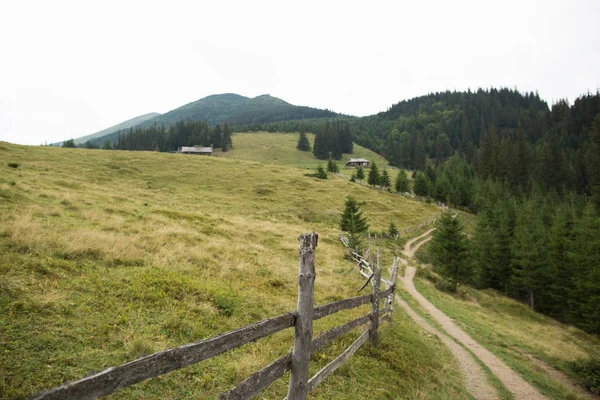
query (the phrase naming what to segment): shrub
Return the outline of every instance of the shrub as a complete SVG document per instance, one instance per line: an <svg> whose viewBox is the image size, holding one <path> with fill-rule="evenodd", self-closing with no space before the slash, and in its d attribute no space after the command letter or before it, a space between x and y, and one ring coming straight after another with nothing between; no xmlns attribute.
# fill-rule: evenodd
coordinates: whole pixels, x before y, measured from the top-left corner
<svg viewBox="0 0 600 400"><path fill-rule="evenodd" d="M7 165L12 168L17 168L21 165L19 163L13 162L9 162Z"/></svg>
<svg viewBox="0 0 600 400"><path fill-rule="evenodd" d="M573 370L578 374L582 384L587 389L591 392L595 394L600 394L600 356L596 356L589 359L580 359L573 362L572 365Z"/></svg>

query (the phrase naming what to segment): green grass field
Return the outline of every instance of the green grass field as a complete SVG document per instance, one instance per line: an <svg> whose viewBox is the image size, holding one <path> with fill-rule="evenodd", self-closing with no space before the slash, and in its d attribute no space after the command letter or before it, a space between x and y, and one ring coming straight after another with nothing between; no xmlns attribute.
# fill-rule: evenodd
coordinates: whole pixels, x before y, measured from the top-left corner
<svg viewBox="0 0 600 400"><path fill-rule="evenodd" d="M268 164L274 164L294 166L307 169L315 169L319 164L326 168L327 160L319 160L313 157L312 152L303 152L296 149L299 133L279 133L255 132L253 133L239 133L232 135L233 147L229 152L223 153L217 150L216 155L232 159L253 161ZM387 168L388 162L383 157L361 146L354 144L354 151L352 155L344 154L341 160L337 161L340 167L340 172L350 175L355 168L344 169L344 165L351 158L365 158L369 160L375 160L378 166ZM312 147L314 143L314 134L306 134Z"/></svg>
<svg viewBox="0 0 600 400"><path fill-rule="evenodd" d="M30 147L0 143L0 398L25 398L39 391L145 355L223 332L295 309L297 288L297 235L314 230L320 234L317 258L316 305L355 295L362 281L338 240L338 215L348 194L366 202L364 210L373 230L384 231L392 219L398 226L417 222L438 212L436 207L352 183L341 177L320 180L304 176L304 169L221 158L157 153ZM364 347L310 396L317 399L423 398L468 399L452 357L437 339L425 336L409 321L397 318L393 326L383 328L379 348ZM196 365L131 387L115 394L113 398L133 399L142 398L172 399L213 398L292 348L292 329ZM315 355L310 372L315 372L336 356L359 333L355 332ZM316 322L315 333L369 311L365 308L338 314ZM285 397L287 382L286 376L258 397L271 399Z"/></svg>

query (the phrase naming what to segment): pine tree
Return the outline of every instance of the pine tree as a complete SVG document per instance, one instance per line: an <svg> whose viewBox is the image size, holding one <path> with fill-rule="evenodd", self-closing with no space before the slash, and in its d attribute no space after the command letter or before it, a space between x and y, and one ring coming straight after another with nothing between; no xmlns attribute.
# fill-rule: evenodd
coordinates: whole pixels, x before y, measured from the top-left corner
<svg viewBox="0 0 600 400"><path fill-rule="evenodd" d="M324 160L329 158L330 154L329 155L327 134L324 126L321 126L317 131L315 138L313 149L313 155L318 159Z"/></svg>
<svg viewBox="0 0 600 400"><path fill-rule="evenodd" d="M536 310L536 297L546 288L548 283L547 266L547 238L539 208L538 202L534 200L528 200L519 210L517 214L513 240L511 247L511 251L513 255L512 262L512 282L519 291L525 295L525 299L532 310Z"/></svg>
<svg viewBox="0 0 600 400"><path fill-rule="evenodd" d="M102 149L107 150L113 149L112 148L112 143L110 139L106 139L103 144Z"/></svg>
<svg viewBox="0 0 600 400"><path fill-rule="evenodd" d="M379 183L380 179L379 169L378 168L374 160L371 163L369 172L368 177L368 184L374 186L375 186Z"/></svg>
<svg viewBox="0 0 600 400"><path fill-rule="evenodd" d="M327 179L328 177L326 172L320 164L317 168L317 170L316 177L320 179Z"/></svg>
<svg viewBox="0 0 600 400"><path fill-rule="evenodd" d="M337 163L330 157L328 161L327 168L327 172L338 173L339 173L339 168Z"/></svg>
<svg viewBox="0 0 600 400"><path fill-rule="evenodd" d="M592 201L598 210L600 210L600 113L595 116L590 134L590 157L589 174Z"/></svg>
<svg viewBox="0 0 600 400"><path fill-rule="evenodd" d="M356 200L352 197L348 196L345 201L345 207L341 217L340 227L342 231L347 232L352 236L362 233L367 231L368 227L368 223L361 210Z"/></svg>
<svg viewBox="0 0 600 400"><path fill-rule="evenodd" d="M391 182L387 169L384 169L380 177L380 186L381 186L385 189L389 188L391 186Z"/></svg>
<svg viewBox="0 0 600 400"><path fill-rule="evenodd" d="M439 273L450 281L452 291L455 291L459 285L469 281L472 275L472 270L467 260L467 239L464 233L464 225L458 215L446 210L441 216L436 223L436 229L433 234L430 247L430 251L434 259L434 265Z"/></svg>
<svg viewBox="0 0 600 400"><path fill-rule="evenodd" d="M221 145L222 137L222 133L220 124L217 124L214 129L213 132L212 139L212 143L215 148L219 147Z"/></svg>
<svg viewBox="0 0 600 400"><path fill-rule="evenodd" d="M301 131L299 134L299 137L297 145L297 149L301 151L311 151L311 147L307 136L305 132Z"/></svg>
<svg viewBox="0 0 600 400"><path fill-rule="evenodd" d="M363 168L360 165L356 171L356 179L360 181L361 181L365 179L365 176Z"/></svg>
<svg viewBox="0 0 600 400"><path fill-rule="evenodd" d="M573 287L569 302L569 321L589 332L596 334L600 334L600 259L598 255L600 251L600 218L595 210L595 206L591 202L585 208L581 217L577 219L573 228L574 237L570 253Z"/></svg>
<svg viewBox="0 0 600 400"><path fill-rule="evenodd" d="M221 141L221 146L220 146L223 152L227 152L229 149L233 147L232 144L231 132L230 131L227 123L225 123L223 129Z"/></svg>
<svg viewBox="0 0 600 400"><path fill-rule="evenodd" d="M395 190L399 193L409 193L410 191L410 185L407 173L404 169L400 169L398 173L396 178L395 185Z"/></svg>
<svg viewBox="0 0 600 400"><path fill-rule="evenodd" d="M415 194L415 195L424 197L428 195L430 182L426 175L422 173L417 173L414 179L413 189Z"/></svg>

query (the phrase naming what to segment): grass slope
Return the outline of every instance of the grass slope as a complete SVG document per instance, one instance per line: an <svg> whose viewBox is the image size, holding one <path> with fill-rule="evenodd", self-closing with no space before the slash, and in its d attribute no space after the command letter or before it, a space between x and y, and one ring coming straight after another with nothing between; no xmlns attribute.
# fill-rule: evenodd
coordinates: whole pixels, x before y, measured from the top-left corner
<svg viewBox="0 0 600 400"><path fill-rule="evenodd" d="M427 266L420 269L415 280L415 286L434 305L453 319L470 335L481 344L505 361L508 365L537 387L547 397L553 399L579 399L577 395L557 382L527 355L531 355L560 371L576 379L576 375L572 370L570 363L580 358L586 358L590 355L600 353L600 341L597 337L589 335L574 327L562 324L540 314L532 312L527 306L504 296L492 290L480 291L464 286L457 296L437 290L427 277L435 278ZM428 244L419 249L419 256L426 252ZM420 256L421 261L428 258Z"/></svg>
<svg viewBox="0 0 600 400"><path fill-rule="evenodd" d="M316 305L355 295L362 281L351 262L343 259L344 251L338 240L338 214L347 193L367 202L364 210L374 230L384 230L392 218L398 224L410 224L436 212L435 207L357 185L337 177L324 181L306 177L301 169L226 159L147 152L129 152L18 146L0 142L0 398L25 398L34 393L141 356L226 331L295 309L297 284L297 234L314 230L321 234L317 256ZM311 398L325 399L412 398L467 398L452 358L437 339L422 336L412 323L397 317L394 326L382 329L380 348L363 347L343 368L319 387ZM113 398L154 398L167 399L212 398L291 349L293 333L291 329L213 359L118 392ZM316 355L311 366L312 373L325 365L359 334L355 332ZM368 307L321 319L315 323L315 333L369 311ZM287 382L284 377L263 393L260 398L284 398ZM21 164L16 169L8 166L9 162Z"/></svg>
<svg viewBox="0 0 600 400"><path fill-rule="evenodd" d="M281 133L254 132L250 133L242 133L234 134L232 138L234 148L224 154L218 150L217 155L233 159L254 161L269 164L274 164L294 166L302 168L309 168L313 169L320 165L326 168L327 160L319 160L315 158L311 152L298 151L296 147L299 137L298 133ZM342 173L350 174L356 169L352 168L344 169L345 163L351 158L365 158L369 160L375 160L378 166L388 166L387 160L378 154L359 145L354 144L354 151L352 155L344 154L341 161L337 161L340 167ZM312 147L314 143L314 134L306 134Z"/></svg>

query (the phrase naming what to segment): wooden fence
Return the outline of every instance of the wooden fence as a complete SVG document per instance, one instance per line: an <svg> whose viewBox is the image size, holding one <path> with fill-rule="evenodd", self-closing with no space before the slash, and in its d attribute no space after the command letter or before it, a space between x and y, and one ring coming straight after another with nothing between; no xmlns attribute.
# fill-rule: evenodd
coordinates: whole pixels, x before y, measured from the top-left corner
<svg viewBox="0 0 600 400"><path fill-rule="evenodd" d="M298 289L297 310L203 340L198 341L140 358L125 364L107 369L102 372L39 394L32 399L93 399L157 376L192 365L225 352L291 327L295 328L293 350L255 373L235 387L220 395L219 399L250 399L282 376L286 371L291 370L287 400L302 400L318 385L341 365L368 340L377 345L380 320L392 321L395 272L394 267L386 290L380 292L381 270L379 263L370 265L371 274L361 289L371 280L373 293L314 307L314 283L316 274L314 260L319 235L313 232L300 235ZM341 354L312 377L308 378L310 356L340 336L369 322L369 327ZM313 321L344 310L358 307L369 303L373 304L370 313L331 329L313 339ZM385 300L384 307L380 312L380 300Z"/></svg>

